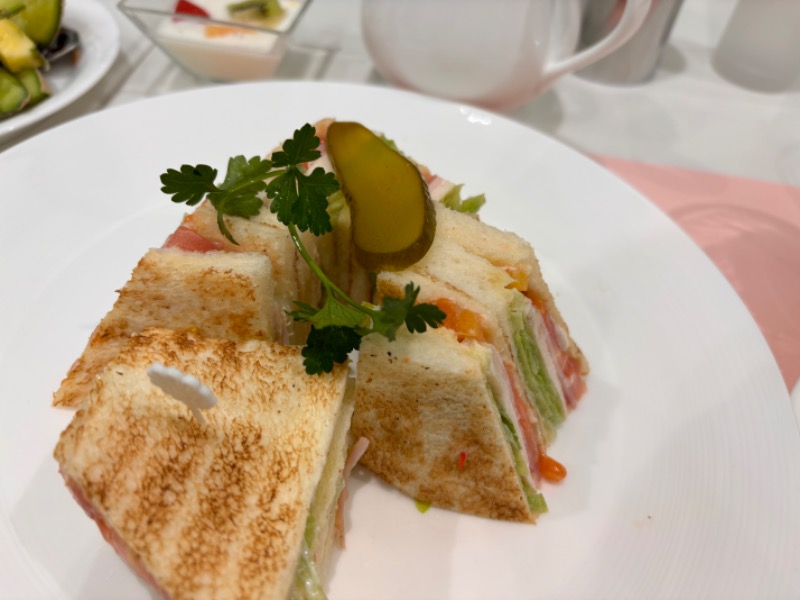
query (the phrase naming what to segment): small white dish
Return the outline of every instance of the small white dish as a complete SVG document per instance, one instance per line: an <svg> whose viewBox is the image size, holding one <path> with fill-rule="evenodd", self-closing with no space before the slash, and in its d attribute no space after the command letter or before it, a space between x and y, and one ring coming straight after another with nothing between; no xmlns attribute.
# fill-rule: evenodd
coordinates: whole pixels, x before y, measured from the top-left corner
<svg viewBox="0 0 800 600"><path fill-rule="evenodd" d="M283 58L290 34L312 0L282 0L283 14L268 25L233 20L227 11L228 0L192 0L191 5L206 15L191 13L176 13L179 3L175 0L122 0L117 6L146 36L183 69L201 79L218 82L257 81L271 79Z"/></svg>
<svg viewBox="0 0 800 600"><path fill-rule="evenodd" d="M120 45L120 34L118 26L113 16L104 6L95 0L66 0L63 25L78 31L81 41L80 60L73 65L68 57L55 64L43 74L52 91L51 97L30 109L0 121L0 142L20 134L23 130L65 108L81 97L97 83L110 69L119 51Z"/></svg>

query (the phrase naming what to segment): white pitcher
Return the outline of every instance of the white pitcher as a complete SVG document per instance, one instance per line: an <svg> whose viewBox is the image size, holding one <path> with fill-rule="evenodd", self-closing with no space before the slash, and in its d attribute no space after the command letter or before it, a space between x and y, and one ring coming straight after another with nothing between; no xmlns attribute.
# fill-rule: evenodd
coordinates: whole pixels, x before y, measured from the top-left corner
<svg viewBox="0 0 800 600"><path fill-rule="evenodd" d="M561 76L587 66L611 53L633 36L647 16L652 0L619 0L619 23L609 34L592 46L577 53L573 52L581 21L581 0L362 0L362 26L364 39L377 71L386 79L396 85L437 96L501 110L521 105L545 91Z"/></svg>

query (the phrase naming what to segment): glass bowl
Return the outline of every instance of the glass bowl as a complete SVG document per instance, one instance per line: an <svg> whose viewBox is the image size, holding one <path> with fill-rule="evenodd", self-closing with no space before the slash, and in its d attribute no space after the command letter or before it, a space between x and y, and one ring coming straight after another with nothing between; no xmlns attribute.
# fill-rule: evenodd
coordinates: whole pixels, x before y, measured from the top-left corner
<svg viewBox="0 0 800 600"><path fill-rule="evenodd" d="M255 21L235 19L230 15L227 7L233 2L227 0L123 0L117 6L137 27L183 69L202 79L224 82L261 80L270 78L277 68L285 52L288 38L311 0L278 0L284 12L276 17ZM247 13L252 16L255 12L251 8Z"/></svg>

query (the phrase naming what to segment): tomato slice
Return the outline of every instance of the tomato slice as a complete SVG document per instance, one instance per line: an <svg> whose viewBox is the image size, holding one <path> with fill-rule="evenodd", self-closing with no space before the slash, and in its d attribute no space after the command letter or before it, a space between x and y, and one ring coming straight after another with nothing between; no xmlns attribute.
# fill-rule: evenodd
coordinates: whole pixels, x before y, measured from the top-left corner
<svg viewBox="0 0 800 600"><path fill-rule="evenodd" d="M528 289L523 292L543 318L545 324L550 347L554 350L560 386L567 404L570 409L574 408L586 390L586 384L581 373L581 366L579 361L561 348L556 325L543 300L536 295L532 289Z"/></svg>
<svg viewBox="0 0 800 600"><path fill-rule="evenodd" d="M539 458L539 469L543 478L548 481L554 483L563 480L567 474L566 468L560 463L551 457L545 454L541 454Z"/></svg>

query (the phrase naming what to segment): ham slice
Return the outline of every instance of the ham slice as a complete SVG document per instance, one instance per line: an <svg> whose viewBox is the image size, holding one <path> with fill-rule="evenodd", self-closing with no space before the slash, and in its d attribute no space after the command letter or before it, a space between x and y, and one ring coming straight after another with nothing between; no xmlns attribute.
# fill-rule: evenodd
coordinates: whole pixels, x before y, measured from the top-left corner
<svg viewBox="0 0 800 600"><path fill-rule="evenodd" d="M220 251L225 249L223 244L203 237L188 227L181 225L168 237L163 246L165 248L177 248L189 252L198 252L202 253L212 251Z"/></svg>
<svg viewBox="0 0 800 600"><path fill-rule="evenodd" d="M94 520L104 538L114 549L117 554L142 580L146 584L162 598L169 600L169 596L164 589L160 587L152 575L141 561L137 555L108 524L102 515L88 500L81 489L73 480L64 476L67 487L77 502L84 510L87 515Z"/></svg>
<svg viewBox="0 0 800 600"><path fill-rule="evenodd" d="M351 449L343 470L343 474L344 486L338 498L335 519L335 525L337 540L341 548L345 548L344 529L344 508L346 501L349 496L348 487L349 477L352 470L366 451L369 445L369 440L362 436L355 443Z"/></svg>
<svg viewBox="0 0 800 600"><path fill-rule="evenodd" d="M571 356L567 351L568 342L564 341L564 336L559 334L558 327L549 313L539 309L544 321L548 339L548 346L555 356L559 383L567 405L571 409L575 408L579 400L586 391L586 384L581 372L581 366L578 360Z"/></svg>

